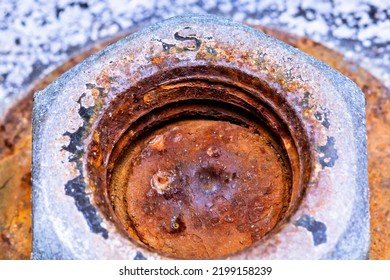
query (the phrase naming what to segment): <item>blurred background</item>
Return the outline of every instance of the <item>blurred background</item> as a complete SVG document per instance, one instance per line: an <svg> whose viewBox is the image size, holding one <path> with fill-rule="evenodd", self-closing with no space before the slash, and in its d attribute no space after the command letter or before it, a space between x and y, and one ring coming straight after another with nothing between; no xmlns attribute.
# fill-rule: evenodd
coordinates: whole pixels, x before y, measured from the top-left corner
<svg viewBox="0 0 390 280"><path fill-rule="evenodd" d="M92 43L132 28L140 28L169 17L181 14L196 13L205 13L216 14L251 24L274 27L292 34L305 36L340 52L360 64L369 65L373 74L383 80L387 86L390 86L390 5L388 0L314 0L298 1L276 0L248 0L238 1L216 0L150 0L130 0L92 1L52 0L48 1L32 0L12 1L0 0L0 97L2 101L0 115L23 87L27 86L45 70L51 69L63 62L76 52Z"/></svg>

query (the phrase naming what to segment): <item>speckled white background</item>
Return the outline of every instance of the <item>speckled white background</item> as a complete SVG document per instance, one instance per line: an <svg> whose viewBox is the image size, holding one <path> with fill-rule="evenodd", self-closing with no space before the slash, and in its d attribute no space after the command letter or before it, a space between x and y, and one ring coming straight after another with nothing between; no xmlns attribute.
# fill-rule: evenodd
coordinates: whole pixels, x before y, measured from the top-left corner
<svg viewBox="0 0 390 280"><path fill-rule="evenodd" d="M100 39L108 37L133 27L143 27L160 20L181 14L196 13L207 13L216 14L249 23L275 27L294 34L307 36L343 53L348 57L358 62L390 87L390 0L302 0L298 1L278 0L252 0L236 1L214 0L210 1L202 0L123 0L101 1L96 0L86 1L64 0L24 0L18 1L0 0L0 118L9 106L18 100L33 81L65 61L68 57L82 48Z"/></svg>

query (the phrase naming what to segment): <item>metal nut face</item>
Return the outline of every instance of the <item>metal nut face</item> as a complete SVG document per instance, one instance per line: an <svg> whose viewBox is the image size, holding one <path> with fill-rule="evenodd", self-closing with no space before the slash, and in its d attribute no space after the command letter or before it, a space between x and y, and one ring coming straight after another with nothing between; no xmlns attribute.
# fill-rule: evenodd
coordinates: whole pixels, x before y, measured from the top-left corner
<svg viewBox="0 0 390 280"><path fill-rule="evenodd" d="M322 63L260 32L229 20L207 16L174 17L125 38L75 67L34 97L33 140L34 258L119 259L201 258L276 259L365 258L368 251L369 231L365 118L363 94L351 81Z"/></svg>

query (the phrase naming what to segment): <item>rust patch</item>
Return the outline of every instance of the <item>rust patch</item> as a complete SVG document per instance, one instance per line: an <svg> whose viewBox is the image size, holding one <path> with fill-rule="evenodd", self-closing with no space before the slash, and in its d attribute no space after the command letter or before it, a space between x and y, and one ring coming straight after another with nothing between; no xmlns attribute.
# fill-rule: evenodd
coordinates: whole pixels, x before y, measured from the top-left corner
<svg viewBox="0 0 390 280"><path fill-rule="evenodd" d="M31 170L31 135L26 135L16 143L14 143L13 149L13 153L5 157L0 160L0 259L29 259L31 251Z"/></svg>
<svg viewBox="0 0 390 280"><path fill-rule="evenodd" d="M155 132L151 135L129 147L117 164L111 180L111 196L118 197L126 196L125 201L115 198L113 202L116 212L122 214L121 221L126 228L131 228L131 234L137 234L136 238L155 250L181 258L211 258L220 257L247 247L264 237L282 218L290 199L290 172L269 140L260 134L255 134L249 129L227 122L207 120L188 120L171 124Z"/></svg>

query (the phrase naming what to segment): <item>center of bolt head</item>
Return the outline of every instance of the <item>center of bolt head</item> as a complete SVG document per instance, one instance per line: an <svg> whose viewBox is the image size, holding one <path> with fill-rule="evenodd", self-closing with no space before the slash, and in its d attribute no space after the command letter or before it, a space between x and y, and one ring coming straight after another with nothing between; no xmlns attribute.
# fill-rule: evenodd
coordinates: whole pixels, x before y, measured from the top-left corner
<svg viewBox="0 0 390 280"><path fill-rule="evenodd" d="M133 237L151 248L160 252L182 258L207 258L220 257L248 247L271 231L281 219L290 199L289 188L291 187L290 172L271 140L261 133L254 133L248 128L225 121L198 119L180 120L153 131L126 149L114 169L111 181L114 191L125 192L126 202L121 205L124 211L117 211L119 218Z"/></svg>

